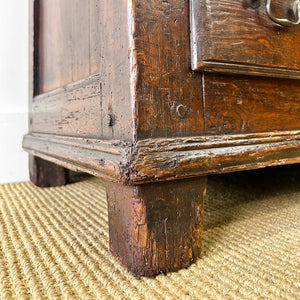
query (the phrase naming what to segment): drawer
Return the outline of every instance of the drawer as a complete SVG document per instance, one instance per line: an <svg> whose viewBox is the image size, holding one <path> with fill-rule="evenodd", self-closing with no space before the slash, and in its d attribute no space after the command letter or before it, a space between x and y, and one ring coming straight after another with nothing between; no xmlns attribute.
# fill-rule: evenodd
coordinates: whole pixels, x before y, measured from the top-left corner
<svg viewBox="0 0 300 300"><path fill-rule="evenodd" d="M288 27L279 25L270 19L267 13L266 4L266 0L260 0L260 5L257 9L252 8L246 3L252 0L190 0L191 18L191 34L192 68L197 71L212 71L243 74L252 74L256 75L293 78L300 78L300 25ZM289 18L292 22L296 20L297 8L290 8L295 6L296 0L271 0L271 11L277 18Z"/></svg>
<svg viewBox="0 0 300 300"><path fill-rule="evenodd" d="M207 135L222 135L248 133L271 132L280 132L298 130L300 127L300 80L277 78L264 78L264 80L255 76L241 76L222 74L205 73L203 77L205 117L205 131Z"/></svg>

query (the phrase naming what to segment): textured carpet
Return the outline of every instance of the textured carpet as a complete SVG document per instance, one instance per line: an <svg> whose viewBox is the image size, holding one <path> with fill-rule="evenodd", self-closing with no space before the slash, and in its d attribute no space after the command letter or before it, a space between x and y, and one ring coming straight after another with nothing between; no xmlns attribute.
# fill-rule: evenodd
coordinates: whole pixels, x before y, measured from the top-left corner
<svg viewBox="0 0 300 300"><path fill-rule="evenodd" d="M108 251L108 231L105 188L102 179L89 178L64 187L41 189L34 186L30 183L5 184L0 186L0 299L62 299L217 299L299 299L300 261L299 251L300 221L300 166L287 166L262 170L209 177L206 202L202 258L189 268L167 275L160 275L153 279L136 278L126 271Z"/></svg>

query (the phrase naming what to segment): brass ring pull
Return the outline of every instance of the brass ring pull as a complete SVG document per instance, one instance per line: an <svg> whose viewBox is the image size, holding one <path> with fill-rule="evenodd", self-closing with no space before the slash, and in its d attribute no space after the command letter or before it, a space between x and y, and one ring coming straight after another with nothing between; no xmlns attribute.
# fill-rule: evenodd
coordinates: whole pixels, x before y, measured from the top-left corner
<svg viewBox="0 0 300 300"><path fill-rule="evenodd" d="M300 0L296 0L294 4L294 11L298 18L296 22L291 21L288 19L282 19L275 17L271 10L271 1L273 0L267 0L266 5L267 13L270 19L276 23L283 26L289 26L287 27L295 26L300 24Z"/></svg>

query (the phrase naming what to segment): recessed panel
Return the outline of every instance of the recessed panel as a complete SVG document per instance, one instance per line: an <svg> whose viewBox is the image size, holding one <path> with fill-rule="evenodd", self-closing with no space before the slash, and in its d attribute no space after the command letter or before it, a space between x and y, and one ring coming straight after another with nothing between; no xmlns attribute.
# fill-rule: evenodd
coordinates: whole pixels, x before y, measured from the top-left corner
<svg viewBox="0 0 300 300"><path fill-rule="evenodd" d="M100 21L98 0L92 0L88 1L84 0L36 0L35 27L35 95L51 91L64 85L84 78L100 71L100 40L99 33Z"/></svg>

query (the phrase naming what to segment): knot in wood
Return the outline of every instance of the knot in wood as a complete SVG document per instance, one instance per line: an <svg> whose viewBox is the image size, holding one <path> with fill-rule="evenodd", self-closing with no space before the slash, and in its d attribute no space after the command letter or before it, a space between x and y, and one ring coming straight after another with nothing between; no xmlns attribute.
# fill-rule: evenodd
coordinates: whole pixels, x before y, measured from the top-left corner
<svg viewBox="0 0 300 300"><path fill-rule="evenodd" d="M252 9L256 9L260 7L261 3L261 1L259 0L246 0L246 2L250 8L251 7Z"/></svg>

